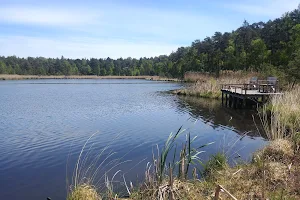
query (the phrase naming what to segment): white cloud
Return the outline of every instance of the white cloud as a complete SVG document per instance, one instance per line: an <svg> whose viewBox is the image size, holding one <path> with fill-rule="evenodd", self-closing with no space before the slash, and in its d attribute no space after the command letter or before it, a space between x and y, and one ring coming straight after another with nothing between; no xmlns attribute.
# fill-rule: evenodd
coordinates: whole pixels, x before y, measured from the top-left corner
<svg viewBox="0 0 300 200"><path fill-rule="evenodd" d="M0 36L0 55L8 56L15 55L22 57L26 57L31 56L35 57L39 56L54 57L60 57L62 56L70 58L104 58L108 57L115 58L123 57L124 58L129 57L138 58L146 56L148 57L168 54L177 49L178 45L173 45L161 43L160 44L152 42L130 42L123 40L108 40L88 38L73 38L53 39L18 36Z"/></svg>
<svg viewBox="0 0 300 200"><path fill-rule="evenodd" d="M71 9L63 9L56 7L39 7L33 6L29 7L23 6L2 6L0 9L0 21L7 23L27 24L32 25L40 25L47 26L52 25L50 26L57 25L59 26L64 25L79 25L93 21L97 17L99 17L84 10L76 9L75 10Z"/></svg>
<svg viewBox="0 0 300 200"><path fill-rule="evenodd" d="M299 3L300 3L298 0L255 0L249 1L240 1L236 3L227 4L226 8L230 8L236 11L248 14L253 15L265 16L274 18L282 16L282 14L287 13L285 12L291 11L297 8Z"/></svg>
<svg viewBox="0 0 300 200"><path fill-rule="evenodd" d="M60 6L39 6L18 5L2 6L0 9L0 23L18 24L25 25L35 25L41 27L49 27L58 26L59 31L74 31L78 33L91 33L95 36L102 36L124 38L131 35L134 37L137 36L157 38L160 40L189 40L189 38L196 39L212 34L215 30L226 29L230 31L234 28L230 23L223 19L218 19L213 16L207 16L199 14L193 14L181 11L161 10L143 7L133 7L105 4L95 6L89 5L89 7L81 6ZM213 21L216 23L211 23Z"/></svg>
<svg viewBox="0 0 300 200"><path fill-rule="evenodd" d="M75 58L90 57L147 57L170 53L174 50L181 46L186 46L196 39L203 39L204 37L213 35L215 31L230 31L236 28L234 24L229 22L224 19L218 19L213 16L206 16L199 13L195 14L178 10L161 10L153 8L125 6L106 4L92 6L88 4L84 5L61 6L55 5L50 6L10 5L3 5L0 9L0 24L15 24L23 26L15 26L18 31L16 36L0 33L0 55L34 56L57 57L62 56ZM19 34L26 30L26 36Z"/></svg>

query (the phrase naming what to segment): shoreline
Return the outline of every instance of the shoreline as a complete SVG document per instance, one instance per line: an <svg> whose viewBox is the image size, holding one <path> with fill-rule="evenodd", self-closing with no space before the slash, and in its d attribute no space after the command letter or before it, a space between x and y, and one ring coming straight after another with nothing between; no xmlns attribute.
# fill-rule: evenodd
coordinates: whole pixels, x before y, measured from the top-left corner
<svg viewBox="0 0 300 200"><path fill-rule="evenodd" d="M220 100L222 96L221 89L221 85L224 84L239 84L248 83L251 78L251 77L258 76L258 74L256 73L245 73L240 71L234 72L229 72L225 71L220 73L218 77L214 75L205 73L200 73L190 72L185 74L184 76L184 80L189 83L183 88L172 91L172 93L176 95L189 96L200 97L198 98L215 99Z"/></svg>
<svg viewBox="0 0 300 200"><path fill-rule="evenodd" d="M0 74L0 80L21 80L48 79L136 79L147 80L160 81L177 82L181 82L182 80L174 78L168 78L156 76L106 76L86 75L72 75L68 76L60 75L40 75L42 76L36 75L21 75L11 74L13 75L7 74Z"/></svg>
<svg viewBox="0 0 300 200"><path fill-rule="evenodd" d="M186 96L202 98L206 99L221 100L221 93L209 91L210 92L195 92L189 91L188 87L183 89L171 90L170 93L176 95L182 96Z"/></svg>
<svg viewBox="0 0 300 200"><path fill-rule="evenodd" d="M99 193L98 188L87 183L71 187L66 200L90 199L89 200L111 199L130 200L151 200L161 196L163 200L172 199L200 199L228 199L229 196L233 199L259 199L276 198L284 197L288 199L299 199L299 191L298 186L300 178L298 174L299 155L296 149L297 144L286 138L280 139L270 140L270 143L252 154L252 158L251 162L243 161L233 167L228 164L228 157L223 153L217 153L211 156L207 162L203 164L204 168L201 173L201 178L197 178L197 173L196 168L191 169L193 178L185 176L181 173L187 174L189 166L188 155L181 155L179 168L185 172L174 173L163 165L166 171L158 176L159 171L151 171L147 169L144 182L130 188L127 187L128 195L118 197L118 194L108 188L104 193ZM178 167L173 169L178 172ZM182 162L185 159L188 163ZM159 154L156 159L160 159ZM162 180L157 179L162 176Z"/></svg>

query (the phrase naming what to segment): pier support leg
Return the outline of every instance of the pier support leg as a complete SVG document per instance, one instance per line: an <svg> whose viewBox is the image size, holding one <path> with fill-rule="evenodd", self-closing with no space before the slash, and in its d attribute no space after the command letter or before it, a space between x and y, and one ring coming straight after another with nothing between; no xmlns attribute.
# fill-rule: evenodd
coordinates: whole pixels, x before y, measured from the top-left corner
<svg viewBox="0 0 300 200"><path fill-rule="evenodd" d="M222 91L222 106L224 106L224 93Z"/></svg>
<svg viewBox="0 0 300 200"><path fill-rule="evenodd" d="M225 94L225 104L227 108L228 106L228 96L229 95Z"/></svg>
<svg viewBox="0 0 300 200"><path fill-rule="evenodd" d="M247 104L246 106L246 100L245 97L242 101L242 108L246 108Z"/></svg>
<svg viewBox="0 0 300 200"><path fill-rule="evenodd" d="M241 109L242 109L242 99L240 97L238 100L238 108Z"/></svg>
<svg viewBox="0 0 300 200"><path fill-rule="evenodd" d="M232 105L232 97L233 96L229 95L229 106L231 109Z"/></svg>
<svg viewBox="0 0 300 200"><path fill-rule="evenodd" d="M236 109L237 107L237 97L234 97L233 100L233 108Z"/></svg>

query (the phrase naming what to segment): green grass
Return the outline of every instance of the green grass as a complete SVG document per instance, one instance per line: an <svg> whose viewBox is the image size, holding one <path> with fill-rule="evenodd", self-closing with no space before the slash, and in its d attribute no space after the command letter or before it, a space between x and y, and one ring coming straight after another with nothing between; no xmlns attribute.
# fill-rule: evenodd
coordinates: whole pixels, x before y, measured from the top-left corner
<svg viewBox="0 0 300 200"><path fill-rule="evenodd" d="M218 171L223 170L228 166L227 162L227 158L225 154L223 153L218 153L216 154L211 156L209 160L203 165L203 170L202 175L203 173L204 177L209 177Z"/></svg>

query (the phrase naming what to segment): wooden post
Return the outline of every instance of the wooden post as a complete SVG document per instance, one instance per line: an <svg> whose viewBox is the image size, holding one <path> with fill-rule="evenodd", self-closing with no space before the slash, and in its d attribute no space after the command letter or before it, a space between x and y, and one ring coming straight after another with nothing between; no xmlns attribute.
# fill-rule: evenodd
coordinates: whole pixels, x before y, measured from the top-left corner
<svg viewBox="0 0 300 200"><path fill-rule="evenodd" d="M227 108L228 106L228 96L229 95L225 94L225 102Z"/></svg>
<svg viewBox="0 0 300 200"><path fill-rule="evenodd" d="M222 90L222 107L224 104L224 94Z"/></svg>
<svg viewBox="0 0 300 200"><path fill-rule="evenodd" d="M237 97L234 97L233 100L233 108L236 109L237 107Z"/></svg>
<svg viewBox="0 0 300 200"><path fill-rule="evenodd" d="M238 100L238 108L241 109L242 107L242 99L240 97Z"/></svg>

